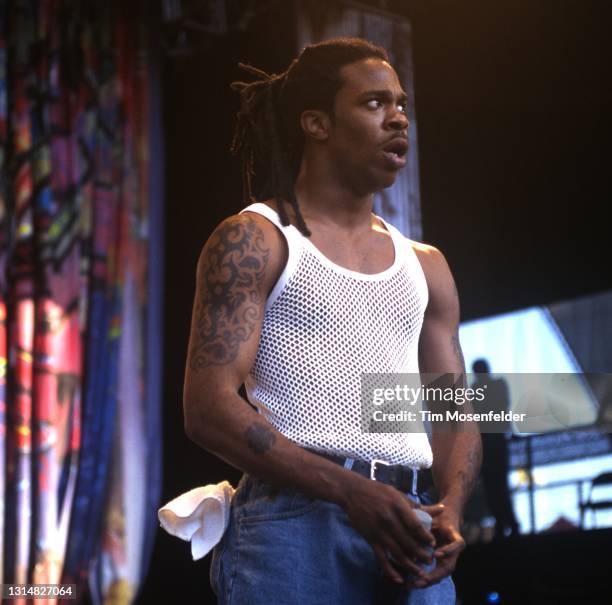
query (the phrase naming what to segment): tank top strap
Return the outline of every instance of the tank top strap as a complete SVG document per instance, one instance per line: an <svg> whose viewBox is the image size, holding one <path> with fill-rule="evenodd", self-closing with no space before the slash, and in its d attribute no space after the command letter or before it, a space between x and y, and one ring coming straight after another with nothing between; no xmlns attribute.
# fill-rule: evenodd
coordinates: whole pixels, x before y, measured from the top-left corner
<svg viewBox="0 0 612 605"><path fill-rule="evenodd" d="M299 261L303 247L304 237L294 225L282 225L280 218L277 212L266 204L259 202L251 204L240 211L240 214L247 212L253 212L263 216L276 226L285 238L288 248L288 258L285 266L273 289L270 293L266 302L265 309L267 311L272 306L295 271Z"/></svg>
<svg viewBox="0 0 612 605"><path fill-rule="evenodd" d="M283 234L288 241L289 245L297 246L301 247L303 236L295 226L291 225L282 225L280 217L276 211L265 203L259 202L255 202L241 210L240 213L247 212L254 212L263 216L275 225Z"/></svg>
<svg viewBox="0 0 612 605"><path fill-rule="evenodd" d="M400 231L394 226L388 222L382 217L378 215L374 214L377 219L381 221L389 233L393 241L396 252L402 256L402 261L405 260L406 250L405 243L406 239Z"/></svg>
<svg viewBox="0 0 612 605"><path fill-rule="evenodd" d="M429 295L426 277L420 261L413 247L413 241L405 236L393 225L384 220L381 216L375 215L386 227L394 241L395 245L396 253L400 255L401 262L411 268L416 280L420 295L422 296L425 306L427 305Z"/></svg>

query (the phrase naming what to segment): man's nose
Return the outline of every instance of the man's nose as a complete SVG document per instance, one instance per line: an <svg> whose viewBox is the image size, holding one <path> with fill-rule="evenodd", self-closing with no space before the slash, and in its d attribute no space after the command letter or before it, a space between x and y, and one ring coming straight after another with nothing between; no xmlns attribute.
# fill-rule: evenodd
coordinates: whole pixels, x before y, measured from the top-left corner
<svg viewBox="0 0 612 605"><path fill-rule="evenodd" d="M388 124L389 127L395 130L403 130L409 128L409 121L407 117L404 112L400 111L399 109L395 109L395 110L389 119Z"/></svg>

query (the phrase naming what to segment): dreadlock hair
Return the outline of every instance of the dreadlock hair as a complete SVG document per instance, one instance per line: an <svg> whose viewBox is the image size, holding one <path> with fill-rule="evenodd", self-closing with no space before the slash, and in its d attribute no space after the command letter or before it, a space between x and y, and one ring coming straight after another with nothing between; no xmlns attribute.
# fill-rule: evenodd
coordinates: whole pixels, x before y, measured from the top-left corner
<svg viewBox="0 0 612 605"><path fill-rule="evenodd" d="M290 225L286 204L290 204L295 214L299 230L306 236L311 235L300 211L294 189L302 157L305 139L300 122L302 112L306 110L323 110L333 115L334 97L343 84L339 73L343 66L368 58L375 58L388 61L388 55L384 49L360 38L335 38L305 47L284 73L269 74L252 66L240 63L240 67L256 78L253 82L236 81L231 84L232 89L240 92L241 105L237 118L231 153L241 156L244 196L247 203L253 200L253 179L256 167L263 167L264 185L259 192L259 199L274 197L277 201L280 219L283 225Z"/></svg>

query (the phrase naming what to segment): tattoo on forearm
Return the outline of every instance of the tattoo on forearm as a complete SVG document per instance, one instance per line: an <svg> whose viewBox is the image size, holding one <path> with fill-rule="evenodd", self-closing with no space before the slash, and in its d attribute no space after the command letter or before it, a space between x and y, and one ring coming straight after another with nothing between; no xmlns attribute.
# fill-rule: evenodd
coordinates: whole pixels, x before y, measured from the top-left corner
<svg viewBox="0 0 612 605"><path fill-rule="evenodd" d="M206 259L201 268L198 279L201 284L201 297L196 303L196 311L193 318L195 331L189 355L189 363L192 370L197 371L214 364L220 365L228 363L235 359L240 344L248 340L255 328L257 321L260 317L262 298L259 292L259 281L263 276L269 257L269 249L264 246L264 234L252 218L242 215L224 223L211 238L207 244Z"/></svg>
<svg viewBox="0 0 612 605"><path fill-rule="evenodd" d="M274 444L276 440L276 436L270 428L264 425L256 423L250 426L246 432L247 443L250 449L257 454L262 454L269 450Z"/></svg>
<svg viewBox="0 0 612 605"><path fill-rule="evenodd" d="M479 447L472 450L468 453L464 469L459 472L459 479L461 483L461 489L464 499L467 500L473 488L478 476L481 464L482 457L480 448Z"/></svg>

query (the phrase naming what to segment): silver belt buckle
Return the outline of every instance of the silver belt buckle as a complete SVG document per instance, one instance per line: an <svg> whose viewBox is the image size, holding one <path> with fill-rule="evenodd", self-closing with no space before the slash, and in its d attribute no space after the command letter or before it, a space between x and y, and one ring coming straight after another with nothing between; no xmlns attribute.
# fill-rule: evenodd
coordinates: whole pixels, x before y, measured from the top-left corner
<svg viewBox="0 0 612 605"><path fill-rule="evenodd" d="M370 463L370 479L372 480L376 480L375 474L376 470L376 466L377 464L381 464L387 466L391 466L391 463L388 462L383 460L377 459L373 459Z"/></svg>

